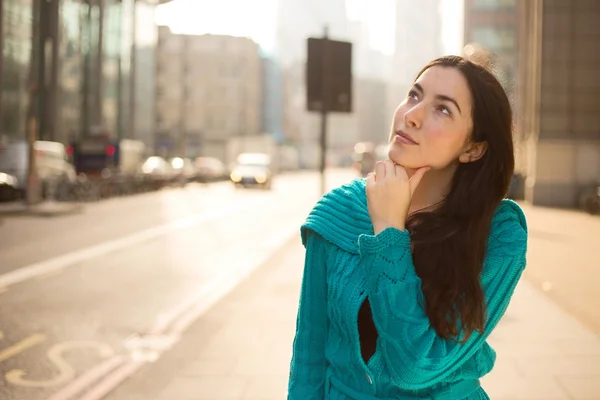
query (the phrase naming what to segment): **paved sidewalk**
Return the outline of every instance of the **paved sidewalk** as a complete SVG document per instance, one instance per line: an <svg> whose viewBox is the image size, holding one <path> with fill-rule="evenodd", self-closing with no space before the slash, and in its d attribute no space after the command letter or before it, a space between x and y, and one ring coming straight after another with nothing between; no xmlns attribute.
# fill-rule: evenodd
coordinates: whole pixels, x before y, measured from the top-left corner
<svg viewBox="0 0 600 400"><path fill-rule="evenodd" d="M297 303L303 264L304 250L297 236L276 253L271 259L224 299L195 322L185 334L183 340L157 362L147 366L106 398L110 400L276 400L285 399L292 340L294 335ZM558 307L524 279L517 290L507 314L489 340L498 353L496 369L483 379L483 384L493 400L600 400L600 338Z"/></svg>
<svg viewBox="0 0 600 400"><path fill-rule="evenodd" d="M23 202L18 202L0 203L0 217L5 216L17 216L21 215L50 217L73 213L81 211L83 209L83 205L79 203L65 202L45 201L38 204L30 206L27 205Z"/></svg>

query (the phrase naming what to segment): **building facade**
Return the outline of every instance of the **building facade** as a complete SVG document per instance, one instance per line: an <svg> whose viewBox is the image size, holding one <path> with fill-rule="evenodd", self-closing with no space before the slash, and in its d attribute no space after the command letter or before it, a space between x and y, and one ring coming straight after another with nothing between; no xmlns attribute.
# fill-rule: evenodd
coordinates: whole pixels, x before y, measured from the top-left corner
<svg viewBox="0 0 600 400"><path fill-rule="evenodd" d="M135 55L135 22L145 22L147 29L154 29L153 14L145 14L144 21L139 21L137 9L144 6L153 7L155 2L151 0L2 0L1 26L2 38L0 117L0 127L6 140L24 140L27 109L37 121L37 138L65 143L100 129L116 138L135 137L134 111L137 90L133 78Z"/></svg>
<svg viewBox="0 0 600 400"><path fill-rule="evenodd" d="M477 44L494 54L495 62L495 72L513 102L518 84L518 9L516 0L465 0L464 7L465 11L464 22L464 42L466 46Z"/></svg>
<svg viewBox="0 0 600 400"><path fill-rule="evenodd" d="M361 142L386 143L388 139L394 108L387 103L388 90L392 87L390 83L392 79L392 56L383 53L371 47L369 41L370 33L367 25L361 21L350 21L350 29L353 46L354 110L358 130L356 139Z"/></svg>
<svg viewBox="0 0 600 400"><path fill-rule="evenodd" d="M396 4L396 24L395 47L393 62L393 81L403 87L400 93L403 99L420 69L427 63L433 59L443 55L443 46L440 29L441 23L441 0L426 0L417 2L409 0L398 0Z"/></svg>
<svg viewBox="0 0 600 400"><path fill-rule="evenodd" d="M600 76L598 70L600 56L600 2L592 0L533 0L519 3L519 15L520 21L519 40L520 46L519 79L523 82L519 91L519 123L526 139L525 149L526 167L523 171L526 177L525 198L535 204L562 207L577 207L580 193L590 186L600 183Z"/></svg>
<svg viewBox="0 0 600 400"><path fill-rule="evenodd" d="M33 23L34 7L33 0L6 0L1 2L0 15L0 28L2 52L0 63L0 135L4 141L18 139L24 139L27 110L29 103L29 92L28 88L33 42Z"/></svg>
<svg viewBox="0 0 600 400"><path fill-rule="evenodd" d="M404 100L417 74L424 65L436 58L444 55L443 45L440 28L442 24L441 5L441 0L425 0L421 1L399 0L396 3L396 22L395 49L392 61L391 76L388 97L388 109L392 111Z"/></svg>
<svg viewBox="0 0 600 400"><path fill-rule="evenodd" d="M387 82L381 79L368 78L358 77L355 81L355 92L357 95L354 101L354 109L356 114L359 134L358 133L357 141L379 144L387 143L391 128L392 110L388 108L387 100L388 86Z"/></svg>
<svg viewBox="0 0 600 400"><path fill-rule="evenodd" d="M131 112L134 118L128 121L131 125L129 131L133 133L132 137L143 142L148 152L151 153L154 146L155 123L156 119L155 114L156 87L155 83L156 75L156 58L158 31L154 18L156 4L138 0L135 4L134 36L135 49L133 56L132 66L133 86L132 91L134 95L131 101Z"/></svg>
<svg viewBox="0 0 600 400"><path fill-rule="evenodd" d="M285 143L283 113L283 79L281 67L273 56L266 54L261 54L262 87L261 122L260 132L272 135L277 143Z"/></svg>
<svg viewBox="0 0 600 400"><path fill-rule="evenodd" d="M487 67L491 69L502 84L511 102L515 122L519 120L518 94L520 81L519 66L519 8L516 0L464 0L464 56L471 57L478 53L485 52L485 61L490 63ZM518 122L515 126L516 171L521 175L526 168L525 139L521 126Z"/></svg>
<svg viewBox="0 0 600 400"><path fill-rule="evenodd" d="M330 113L328 117L328 156L331 164L343 163L350 157L357 142L361 141L386 142L389 133L390 121L394 108L388 105L387 99L392 67L390 57L370 47L368 25L361 20L348 20L345 0L327 1L283 0L280 4L278 23L278 37L277 55L283 68L284 84L284 127L286 138L299 149L302 166L308 168L318 168L320 160L320 114L306 111L306 38L311 37L323 37L323 27L327 24L329 37L335 40L348 41L352 43L352 72L353 76L352 113Z"/></svg>
<svg viewBox="0 0 600 400"><path fill-rule="evenodd" d="M301 167L313 169L319 167L320 159L320 117L318 113L306 111L306 81L307 37L322 37L327 26L329 37L336 40L351 40L346 10L345 0L322 1L318 0L280 0L278 8L276 34L275 56L282 69L284 93L284 134L287 142L292 143L299 150ZM328 148L330 153L352 147L358 135L356 119L354 114L331 113L328 118Z"/></svg>
<svg viewBox="0 0 600 400"><path fill-rule="evenodd" d="M284 69L293 68L296 63L305 61L307 52L306 41L307 37L319 37L323 35L324 27L327 26L329 35L340 40L347 40L349 34L345 0L279 0L277 11L276 37L275 50L278 60Z"/></svg>
<svg viewBox="0 0 600 400"><path fill-rule="evenodd" d="M262 77L261 61L258 44L248 38L219 35L187 35L173 34L167 26L160 26L158 35L156 85L156 127L155 148L158 155L192 157L203 155L225 159L227 141L234 136L259 135L261 127Z"/></svg>

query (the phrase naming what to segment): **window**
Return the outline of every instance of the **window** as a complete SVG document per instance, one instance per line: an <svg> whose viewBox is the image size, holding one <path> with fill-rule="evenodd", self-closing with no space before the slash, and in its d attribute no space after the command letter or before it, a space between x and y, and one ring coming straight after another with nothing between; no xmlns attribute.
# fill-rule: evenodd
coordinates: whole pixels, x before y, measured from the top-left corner
<svg viewBox="0 0 600 400"><path fill-rule="evenodd" d="M494 52L512 50L515 48L516 41L515 34L515 29L509 28L478 27L473 30L473 37L475 42L478 43Z"/></svg>
<svg viewBox="0 0 600 400"><path fill-rule="evenodd" d="M480 9L489 9L487 10L512 8L516 7L516 0L473 0L473 4L475 8Z"/></svg>

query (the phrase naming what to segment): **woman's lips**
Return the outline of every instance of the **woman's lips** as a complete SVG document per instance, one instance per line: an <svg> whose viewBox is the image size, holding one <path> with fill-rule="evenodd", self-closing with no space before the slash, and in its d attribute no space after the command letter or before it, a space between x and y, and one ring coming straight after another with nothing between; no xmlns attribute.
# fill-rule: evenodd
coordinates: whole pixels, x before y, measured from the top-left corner
<svg viewBox="0 0 600 400"><path fill-rule="evenodd" d="M417 144L414 140L404 133L402 132L398 132L395 137L395 140L404 144L413 145L417 145Z"/></svg>

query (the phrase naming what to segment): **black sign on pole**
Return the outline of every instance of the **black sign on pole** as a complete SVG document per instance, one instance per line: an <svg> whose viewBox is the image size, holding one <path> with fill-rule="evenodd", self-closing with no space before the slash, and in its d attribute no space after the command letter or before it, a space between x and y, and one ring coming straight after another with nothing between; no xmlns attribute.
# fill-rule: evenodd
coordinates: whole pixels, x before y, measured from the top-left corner
<svg viewBox="0 0 600 400"><path fill-rule="evenodd" d="M327 113L331 111L336 112L348 113L352 112L352 45L348 42L335 41L328 38L328 28L324 27L324 38L309 38L307 44L308 50L306 70L307 110L321 113L321 133L320 137L321 157L320 169L321 177L321 195L326 192L325 174L327 143Z"/></svg>
<svg viewBox="0 0 600 400"><path fill-rule="evenodd" d="M322 38L308 38L308 44L307 70L306 72L307 110L317 112L322 111L321 106L326 99L322 99L324 95L329 98L329 104L326 104L326 111L331 112L352 113L352 44L348 42L330 40L326 36ZM325 68L329 70L327 74L324 70Z"/></svg>

